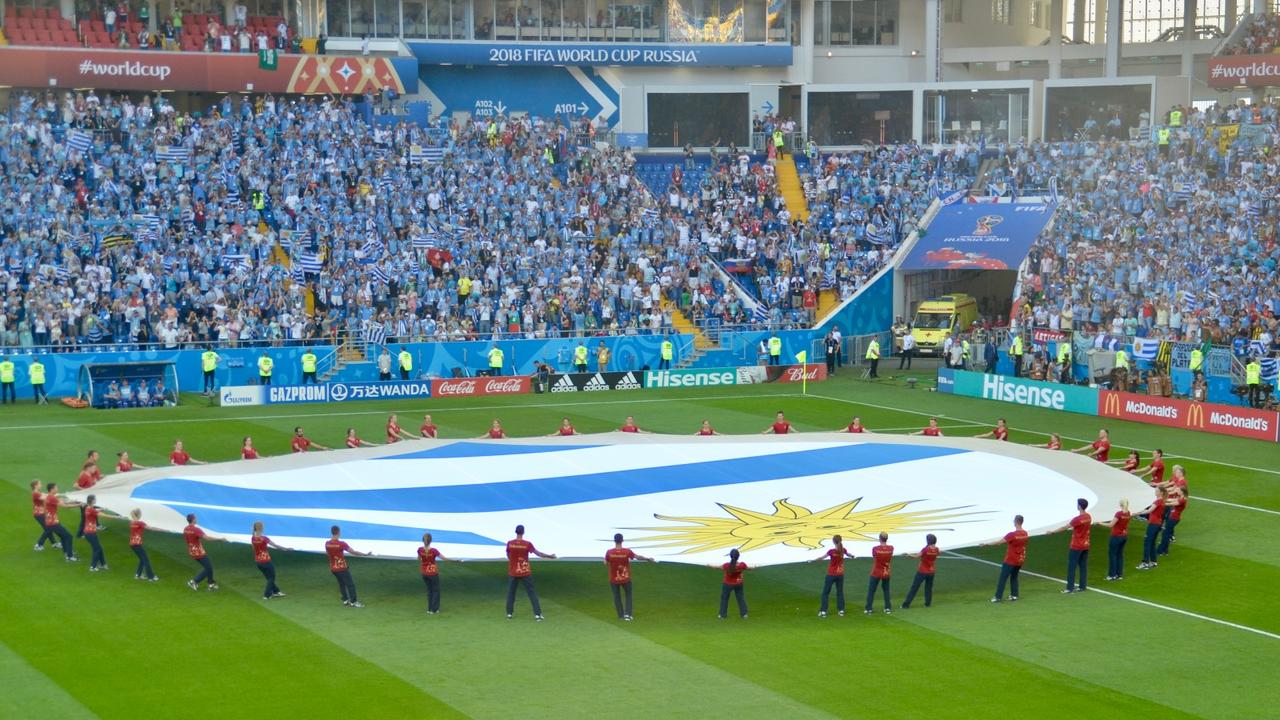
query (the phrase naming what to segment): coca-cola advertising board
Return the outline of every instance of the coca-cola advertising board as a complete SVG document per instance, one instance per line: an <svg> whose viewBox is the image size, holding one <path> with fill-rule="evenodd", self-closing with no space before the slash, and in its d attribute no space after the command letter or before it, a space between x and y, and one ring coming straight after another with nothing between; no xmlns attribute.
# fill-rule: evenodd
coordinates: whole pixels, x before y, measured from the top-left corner
<svg viewBox="0 0 1280 720"><path fill-rule="evenodd" d="M501 376L497 377L447 378L432 380L431 395L436 398L461 397L474 397L496 395L526 394L531 392L531 378L527 376Z"/></svg>

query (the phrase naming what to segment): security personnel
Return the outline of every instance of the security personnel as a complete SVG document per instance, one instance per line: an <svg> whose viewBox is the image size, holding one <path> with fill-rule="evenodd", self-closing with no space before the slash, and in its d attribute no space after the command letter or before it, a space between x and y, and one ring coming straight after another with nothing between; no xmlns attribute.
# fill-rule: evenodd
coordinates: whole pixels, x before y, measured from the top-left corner
<svg viewBox="0 0 1280 720"><path fill-rule="evenodd" d="M1070 383L1072 377L1071 346L1069 340L1063 340L1058 342L1057 351L1057 361L1061 371L1060 382L1065 383Z"/></svg>
<svg viewBox="0 0 1280 720"><path fill-rule="evenodd" d="M504 352L495 344L488 353L489 376L494 377L501 376L504 363Z"/></svg>
<svg viewBox="0 0 1280 720"><path fill-rule="evenodd" d="M413 359L411 353L402 345L398 356L399 372L401 380L409 380L411 377L411 372L413 368Z"/></svg>
<svg viewBox="0 0 1280 720"><path fill-rule="evenodd" d="M555 163L554 155L551 146L544 147L543 158L547 165L554 165Z"/></svg>
<svg viewBox="0 0 1280 720"><path fill-rule="evenodd" d="M1257 357L1251 358L1246 366L1246 382L1248 389L1249 403L1251 407L1261 407L1263 396L1261 382L1261 365Z"/></svg>
<svg viewBox="0 0 1280 720"><path fill-rule="evenodd" d="M1169 113L1169 126L1174 128L1182 126L1183 114L1179 106L1175 106Z"/></svg>
<svg viewBox="0 0 1280 720"><path fill-rule="evenodd" d="M37 356L32 361L29 367L29 378L37 404L44 405L48 405L48 399L45 391L46 369Z"/></svg>
<svg viewBox="0 0 1280 720"><path fill-rule="evenodd" d="M773 133L773 142L775 149L775 153L776 157L782 157L785 150L785 137L781 129L776 129Z"/></svg>
<svg viewBox="0 0 1280 720"><path fill-rule="evenodd" d="M274 364L272 360L265 351L258 360L257 365L259 371L260 385L271 385L272 374Z"/></svg>
<svg viewBox="0 0 1280 720"><path fill-rule="evenodd" d="M16 405L15 374L15 365L8 357L0 357L0 403L6 403L11 401Z"/></svg>
<svg viewBox="0 0 1280 720"><path fill-rule="evenodd" d="M1015 334L1012 339L1009 354L1014 366L1014 377L1021 377L1022 366L1025 350L1023 340L1020 334Z"/></svg>
<svg viewBox="0 0 1280 720"><path fill-rule="evenodd" d="M1113 373L1114 380L1113 385L1117 389L1127 392L1129 378L1130 364L1127 352L1122 349L1116 351Z"/></svg>
<svg viewBox="0 0 1280 720"><path fill-rule="evenodd" d="M254 190L251 194L251 198L254 210L260 214L265 210L266 202L266 198L265 193L260 190Z"/></svg>
<svg viewBox="0 0 1280 720"><path fill-rule="evenodd" d="M588 370L588 350L581 340L574 350L574 365L577 372L585 374Z"/></svg>
<svg viewBox="0 0 1280 720"><path fill-rule="evenodd" d="M961 364L958 369L966 369L970 361L971 353L971 345L967 336L961 340L962 348Z"/></svg>
<svg viewBox="0 0 1280 720"><path fill-rule="evenodd" d="M1157 139L1160 155L1168 155L1171 133L1170 129L1166 127L1162 127L1157 132Z"/></svg>
<svg viewBox="0 0 1280 720"><path fill-rule="evenodd" d="M310 348L306 348L301 358L302 380L303 385L309 383L314 384L317 382L316 376L317 366L317 358Z"/></svg>
<svg viewBox="0 0 1280 720"><path fill-rule="evenodd" d="M768 342L769 360L769 365L780 365L781 354L782 350L782 340L775 334L770 337Z"/></svg>
<svg viewBox="0 0 1280 720"><path fill-rule="evenodd" d="M215 388L215 373L219 357L217 353L213 351L211 347L206 347L206 349L201 355L201 362L203 374L204 386L203 392L207 396L212 394Z"/></svg>
<svg viewBox="0 0 1280 720"><path fill-rule="evenodd" d="M603 372L607 371L611 353L603 340L599 344L596 356L597 357L598 371Z"/></svg>
<svg viewBox="0 0 1280 720"><path fill-rule="evenodd" d="M659 364L659 369L669 369L671 361L673 357L673 351L674 347L672 342L668 339L664 339L661 345L661 356Z"/></svg>
<svg viewBox="0 0 1280 720"><path fill-rule="evenodd" d="M869 364L868 377L874 379L878 379L878 363L880 358L881 352L878 339L873 337L867 347L865 355L865 359Z"/></svg>
<svg viewBox="0 0 1280 720"><path fill-rule="evenodd" d="M1190 358L1189 369L1193 372L1193 377L1203 373L1204 354L1201 348L1197 346L1190 352Z"/></svg>

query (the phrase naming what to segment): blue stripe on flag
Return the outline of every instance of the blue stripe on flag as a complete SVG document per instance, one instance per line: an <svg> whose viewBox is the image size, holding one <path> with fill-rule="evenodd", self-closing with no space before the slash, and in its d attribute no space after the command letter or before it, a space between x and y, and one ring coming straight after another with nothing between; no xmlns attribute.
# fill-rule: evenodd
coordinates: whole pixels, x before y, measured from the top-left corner
<svg viewBox="0 0 1280 720"><path fill-rule="evenodd" d="M280 537L294 537L315 538L328 537L332 524L340 524L346 537L364 540L407 541L420 542L423 532L431 532L434 542L474 545L503 546L504 542L466 531L406 527L354 521L343 518L333 518L278 515L166 503L166 506L183 515L194 513L199 514L200 527L218 534L243 534L245 528L260 520L268 523L273 535Z"/></svg>
<svg viewBox="0 0 1280 720"><path fill-rule="evenodd" d="M470 442L462 441L439 447L397 455L378 457L377 460L396 460L428 458L433 459L475 457L542 453L589 449L602 447L598 445L525 445L497 444L489 442Z"/></svg>

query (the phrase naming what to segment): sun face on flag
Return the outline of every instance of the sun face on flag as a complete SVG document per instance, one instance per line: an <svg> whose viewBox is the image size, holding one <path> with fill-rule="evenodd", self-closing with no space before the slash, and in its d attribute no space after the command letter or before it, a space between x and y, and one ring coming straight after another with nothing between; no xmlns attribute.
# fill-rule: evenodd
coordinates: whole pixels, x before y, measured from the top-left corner
<svg viewBox="0 0 1280 720"><path fill-rule="evenodd" d="M655 519L691 524L684 526L643 527L634 529L664 533L635 539L637 543L647 543L654 547L685 547L681 555L736 547L743 552L781 544L791 547L817 549L833 535L838 534L851 541L875 542L880 532L923 532L947 530L954 524L975 521L982 511L954 512L967 509L963 507L903 512L913 501L903 501L865 510L858 510L862 497L816 512L785 499L774 500L772 514L717 503L730 517L677 517L656 514Z"/></svg>

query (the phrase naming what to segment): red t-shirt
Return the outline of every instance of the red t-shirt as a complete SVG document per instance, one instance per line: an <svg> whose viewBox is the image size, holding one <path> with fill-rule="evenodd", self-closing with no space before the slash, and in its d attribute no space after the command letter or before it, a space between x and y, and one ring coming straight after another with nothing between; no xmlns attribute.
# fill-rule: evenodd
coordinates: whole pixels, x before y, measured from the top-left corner
<svg viewBox="0 0 1280 720"><path fill-rule="evenodd" d="M438 576L438 571L437 559L440 555L440 552L434 548L427 549L419 546L417 552L420 562L420 568L422 576Z"/></svg>
<svg viewBox="0 0 1280 720"><path fill-rule="evenodd" d="M1004 536L1004 540L1007 544L1007 549L1003 562L1014 567L1020 567L1025 563L1026 547L1029 536L1025 530L1019 529L1008 533Z"/></svg>
<svg viewBox="0 0 1280 720"><path fill-rule="evenodd" d="M636 557L635 553L627 548L615 548L606 551L605 558L608 568L610 583L620 585L630 582L630 561Z"/></svg>
<svg viewBox="0 0 1280 720"><path fill-rule="evenodd" d="M996 427L992 430L994 439L1001 441L1008 441L1008 432L1007 428Z"/></svg>
<svg viewBox="0 0 1280 720"><path fill-rule="evenodd" d="M133 470L133 463L130 461L118 461L116 468L117 472L127 472Z"/></svg>
<svg viewBox="0 0 1280 720"><path fill-rule="evenodd" d="M935 545L926 545L920 552L918 572L927 575L933 575L935 572L935 566L936 560L940 553L940 549Z"/></svg>
<svg viewBox="0 0 1280 720"><path fill-rule="evenodd" d="M353 436L346 439L345 443L348 448L356 448L360 447L361 443L360 439L356 436Z"/></svg>
<svg viewBox="0 0 1280 720"><path fill-rule="evenodd" d="M860 424L851 423L846 427L846 432L851 433L863 433L866 429Z"/></svg>
<svg viewBox="0 0 1280 720"><path fill-rule="evenodd" d="M255 562L260 564L271 562L269 551L269 538L265 536L255 536L251 538L251 543L254 555Z"/></svg>
<svg viewBox="0 0 1280 720"><path fill-rule="evenodd" d="M772 430L774 434L786 434L790 431L791 425L789 421L779 421L772 424Z"/></svg>
<svg viewBox="0 0 1280 720"><path fill-rule="evenodd" d="M85 507L85 513L84 534L96 534L98 531L98 521L100 509L96 507Z"/></svg>
<svg viewBox="0 0 1280 720"><path fill-rule="evenodd" d="M1165 467L1163 460L1159 459L1153 459L1151 462L1152 473L1151 471L1151 478L1153 482L1158 483L1162 482L1164 477Z"/></svg>
<svg viewBox="0 0 1280 720"><path fill-rule="evenodd" d="M1182 497L1171 509L1169 515L1169 519L1176 521L1180 520L1181 515L1187 504L1187 500L1186 497Z"/></svg>
<svg viewBox="0 0 1280 720"><path fill-rule="evenodd" d="M33 515L40 516L45 513L45 499L43 494L38 490L32 491Z"/></svg>
<svg viewBox="0 0 1280 720"><path fill-rule="evenodd" d="M192 525L187 525L183 532L184 538L186 542L189 555L194 559L199 559L205 557L206 553L203 547L202 538L206 535L199 527Z"/></svg>
<svg viewBox="0 0 1280 720"><path fill-rule="evenodd" d="M1061 445L1060 441L1051 439L1047 445L1047 449L1054 450L1061 450Z"/></svg>
<svg viewBox="0 0 1280 720"><path fill-rule="evenodd" d="M735 570L731 572L729 563L724 563L721 568L724 572L723 583L726 585L735 586L742 585L744 581L743 574L748 568L744 563L738 562Z"/></svg>
<svg viewBox="0 0 1280 720"><path fill-rule="evenodd" d="M291 440L291 450L295 453L305 452L311 444L310 440L304 437L297 436L295 435Z"/></svg>
<svg viewBox="0 0 1280 720"><path fill-rule="evenodd" d="M328 556L331 572L338 572L349 569L344 553L351 550L346 541L330 539L325 544L325 550Z"/></svg>
<svg viewBox="0 0 1280 720"><path fill-rule="evenodd" d="M131 520L129 527L129 546L139 546L143 544L143 535L147 526L145 522L138 520Z"/></svg>
<svg viewBox="0 0 1280 720"><path fill-rule="evenodd" d="M81 471L76 481L76 486L81 489L88 489L94 486L97 480L91 470L87 469Z"/></svg>
<svg viewBox="0 0 1280 720"><path fill-rule="evenodd" d="M178 451L174 450L169 457L172 465L184 465L188 463L190 459L190 455L184 451Z"/></svg>
<svg viewBox="0 0 1280 720"><path fill-rule="evenodd" d="M1139 464L1138 460L1131 458L1127 458L1121 469L1127 472L1133 472L1138 468Z"/></svg>
<svg viewBox="0 0 1280 720"><path fill-rule="evenodd" d="M1090 532L1092 521L1091 516L1086 512L1082 512L1071 520L1070 525L1072 529L1072 538L1070 544L1070 549L1075 550L1088 550L1090 547Z"/></svg>
<svg viewBox="0 0 1280 720"><path fill-rule="evenodd" d="M388 422L386 428L387 442L392 443L401 439L400 435L401 429L397 422Z"/></svg>
<svg viewBox="0 0 1280 720"><path fill-rule="evenodd" d="M640 432L639 431L639 426L632 424L622 425L619 429L623 432L636 433Z"/></svg>
<svg viewBox="0 0 1280 720"><path fill-rule="evenodd" d="M1103 440L1099 439L1091 444L1095 451L1099 451L1095 456L1097 460L1104 462L1109 461L1109 453L1111 446L1110 440Z"/></svg>
<svg viewBox="0 0 1280 720"><path fill-rule="evenodd" d="M574 435L575 431L572 425L568 426L569 427L561 426L558 430L559 435L563 436L567 436Z"/></svg>
<svg viewBox="0 0 1280 720"><path fill-rule="evenodd" d="M502 439L504 436L504 431L500 429L490 429L488 432L488 437L492 439Z"/></svg>
<svg viewBox="0 0 1280 720"><path fill-rule="evenodd" d="M1116 512L1114 516L1114 523L1112 526L1110 535L1118 537L1127 536L1127 530L1131 517L1131 512L1121 510Z"/></svg>
<svg viewBox="0 0 1280 720"><path fill-rule="evenodd" d="M59 523L58 514L58 509L60 506L60 501L55 493L49 493L44 496L44 517L46 525L54 525Z"/></svg>
<svg viewBox="0 0 1280 720"><path fill-rule="evenodd" d="M710 436L714 434L714 429L700 429L698 434L702 436Z"/></svg>
<svg viewBox="0 0 1280 720"><path fill-rule="evenodd" d="M425 423L420 426L420 433L423 437L436 438L437 436L438 427L433 423Z"/></svg>
<svg viewBox="0 0 1280 720"><path fill-rule="evenodd" d="M828 559L828 564L827 575L835 577L844 575L844 568L845 550L834 548L825 553Z"/></svg>
<svg viewBox="0 0 1280 720"><path fill-rule="evenodd" d="M1166 509L1166 501L1157 497L1152 510L1148 515L1148 525L1162 525ZM47 514L46 519L47 522Z"/></svg>
<svg viewBox="0 0 1280 720"><path fill-rule="evenodd" d="M894 547L890 545L878 545L872 549L873 561L873 566L870 575L876 578L886 578L890 577L890 566L892 559Z"/></svg>
<svg viewBox="0 0 1280 720"><path fill-rule="evenodd" d="M536 549L529 541L521 539L513 539L506 544L506 552L509 563L509 577L526 577L532 574L528 555Z"/></svg>
<svg viewBox="0 0 1280 720"><path fill-rule="evenodd" d="M925 436L942 436L941 428L927 427L923 429L922 434Z"/></svg>
<svg viewBox="0 0 1280 720"><path fill-rule="evenodd" d="M244 460L254 459L258 459L259 457L258 451L254 448L242 448L241 455Z"/></svg>

